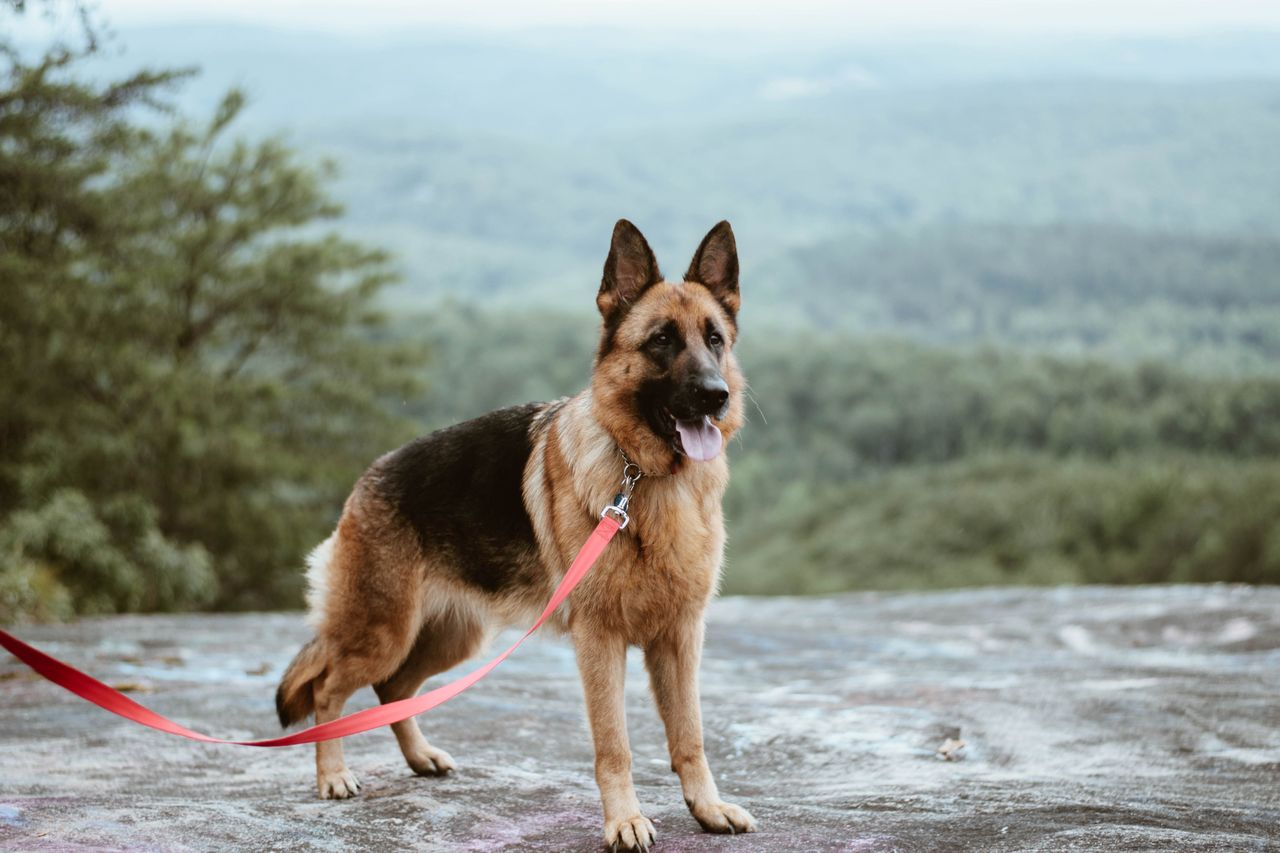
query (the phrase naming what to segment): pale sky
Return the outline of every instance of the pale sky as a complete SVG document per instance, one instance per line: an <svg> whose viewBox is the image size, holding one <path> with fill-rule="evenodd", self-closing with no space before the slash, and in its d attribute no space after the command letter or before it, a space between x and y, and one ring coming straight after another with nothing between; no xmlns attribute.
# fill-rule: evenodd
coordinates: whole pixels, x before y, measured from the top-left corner
<svg viewBox="0 0 1280 853"><path fill-rule="evenodd" d="M463 27L594 26L640 26L650 29L724 29L820 31L829 35L888 32L949 31L1012 33L1170 34L1224 30L1280 30L1280 0L1026 0L985 0L976 3L945 0L735 0L454 0L411 2L402 0L99 0L99 8L108 21L119 26L198 20L246 22L291 28L373 33L426 25Z"/></svg>

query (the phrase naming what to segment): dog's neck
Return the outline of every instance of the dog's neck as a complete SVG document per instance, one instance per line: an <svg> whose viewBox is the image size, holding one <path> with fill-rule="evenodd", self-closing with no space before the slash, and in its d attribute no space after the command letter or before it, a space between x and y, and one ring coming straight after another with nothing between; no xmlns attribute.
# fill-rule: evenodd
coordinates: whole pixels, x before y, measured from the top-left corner
<svg viewBox="0 0 1280 853"><path fill-rule="evenodd" d="M628 436L615 435L603 425L597 414L591 389L587 388L565 402L559 413L561 448L574 472L577 484L600 483L611 489L621 477L623 467L628 461L638 466L646 480L656 482L696 479L706 475L727 476L727 463L724 452L716 459L706 462L694 462L679 456L663 442L656 438L638 443L628 440Z"/></svg>
<svg viewBox="0 0 1280 853"><path fill-rule="evenodd" d="M685 458L676 452L669 442L652 433L648 426L636 418L630 400L615 394L601 393L593 386L589 386L574 399L583 401L582 412L591 420L598 438L602 436L614 446L614 457L620 459L619 451L630 461L640 467L645 476L656 478L678 474L687 466Z"/></svg>

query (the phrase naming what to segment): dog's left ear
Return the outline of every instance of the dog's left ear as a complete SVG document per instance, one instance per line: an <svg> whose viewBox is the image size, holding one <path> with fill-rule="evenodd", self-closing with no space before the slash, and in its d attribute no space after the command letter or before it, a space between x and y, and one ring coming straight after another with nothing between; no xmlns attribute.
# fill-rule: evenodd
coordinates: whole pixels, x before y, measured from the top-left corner
<svg viewBox="0 0 1280 853"><path fill-rule="evenodd" d="M734 235L729 221L721 221L708 233L695 253L685 277L686 281L699 283L708 288L734 320L740 306L739 279L739 264Z"/></svg>

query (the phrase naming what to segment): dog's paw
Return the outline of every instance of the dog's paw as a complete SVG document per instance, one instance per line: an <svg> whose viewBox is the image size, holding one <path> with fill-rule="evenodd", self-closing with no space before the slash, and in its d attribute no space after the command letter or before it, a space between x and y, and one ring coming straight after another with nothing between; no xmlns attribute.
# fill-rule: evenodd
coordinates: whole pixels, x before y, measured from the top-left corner
<svg viewBox="0 0 1280 853"><path fill-rule="evenodd" d="M412 755L406 755L406 759L410 767L418 776L443 776L454 770L456 766L452 758L447 752L429 745L424 745L414 751Z"/></svg>
<svg viewBox="0 0 1280 853"><path fill-rule="evenodd" d="M738 806L720 801L703 804L689 804L690 811L705 831L715 833L733 834L754 832L758 829L755 820L749 812Z"/></svg>
<svg viewBox="0 0 1280 853"><path fill-rule="evenodd" d="M354 797L360 791L360 786L355 776L348 769L344 768L340 771L333 772L318 776L317 783L320 799L343 799Z"/></svg>
<svg viewBox="0 0 1280 853"><path fill-rule="evenodd" d="M651 821L641 815L637 814L628 818L606 821L604 837L606 847L613 851L648 851L656 839L656 831Z"/></svg>

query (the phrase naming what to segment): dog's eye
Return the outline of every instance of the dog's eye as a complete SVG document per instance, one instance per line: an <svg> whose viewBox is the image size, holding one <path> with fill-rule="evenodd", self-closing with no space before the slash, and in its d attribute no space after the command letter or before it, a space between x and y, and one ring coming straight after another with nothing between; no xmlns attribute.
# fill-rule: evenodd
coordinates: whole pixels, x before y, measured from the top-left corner
<svg viewBox="0 0 1280 853"><path fill-rule="evenodd" d="M723 345L723 337L717 332L712 331L709 335L708 340L709 345L717 347Z"/></svg>
<svg viewBox="0 0 1280 853"><path fill-rule="evenodd" d="M658 346L665 346L669 344L671 340L670 336L666 332L661 332L651 337L651 343L652 343Z"/></svg>

